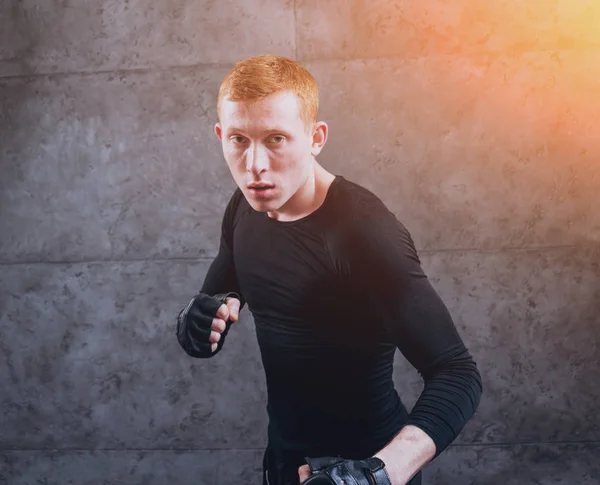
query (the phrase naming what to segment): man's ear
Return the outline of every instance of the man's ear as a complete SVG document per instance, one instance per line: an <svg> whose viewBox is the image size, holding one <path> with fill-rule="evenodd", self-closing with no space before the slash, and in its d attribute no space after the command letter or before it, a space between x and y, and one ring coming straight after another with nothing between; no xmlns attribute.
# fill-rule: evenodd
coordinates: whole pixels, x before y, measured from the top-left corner
<svg viewBox="0 0 600 485"><path fill-rule="evenodd" d="M215 125L214 129L216 136L220 139L218 140L222 140L222 128L220 123L218 121Z"/></svg>
<svg viewBox="0 0 600 485"><path fill-rule="evenodd" d="M328 125L322 121L315 124L313 131L312 143L311 150L311 154L316 157L321 151L325 144L327 140L328 134Z"/></svg>

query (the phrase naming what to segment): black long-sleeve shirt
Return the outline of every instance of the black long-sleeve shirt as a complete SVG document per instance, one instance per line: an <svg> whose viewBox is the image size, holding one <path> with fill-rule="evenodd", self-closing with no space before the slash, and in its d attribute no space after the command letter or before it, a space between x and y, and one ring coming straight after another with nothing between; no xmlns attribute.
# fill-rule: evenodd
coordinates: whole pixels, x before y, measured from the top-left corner
<svg viewBox="0 0 600 485"><path fill-rule="evenodd" d="M295 221L278 221L252 209L238 188L232 196L224 214L219 252L209 269L201 291L210 294L236 291L253 315L268 390L269 444L301 463L304 456L342 456L346 458L363 458L379 451L408 423L425 431L436 444L436 457L453 441L476 410L482 393L481 378L475 363L458 333L447 309L425 275L409 232L372 192L338 175L330 187L324 203L310 215ZM397 348L424 378L424 390L409 414L396 391L392 380L393 358ZM227 348L223 338L219 350Z"/></svg>

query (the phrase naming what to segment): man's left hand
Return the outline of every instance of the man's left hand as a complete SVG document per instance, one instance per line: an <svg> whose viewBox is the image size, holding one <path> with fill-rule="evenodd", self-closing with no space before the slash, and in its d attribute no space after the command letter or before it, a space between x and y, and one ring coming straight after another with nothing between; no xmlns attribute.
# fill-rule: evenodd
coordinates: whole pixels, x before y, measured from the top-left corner
<svg viewBox="0 0 600 485"><path fill-rule="evenodd" d="M310 475L310 467L307 465L302 465L298 470L298 472L300 483L303 483Z"/></svg>
<svg viewBox="0 0 600 485"><path fill-rule="evenodd" d="M306 457L307 464L302 466L297 470L301 485L391 485L391 481L385 469L385 465L381 459L375 457L371 457L363 460L347 460L337 457L330 457L310 458Z"/></svg>

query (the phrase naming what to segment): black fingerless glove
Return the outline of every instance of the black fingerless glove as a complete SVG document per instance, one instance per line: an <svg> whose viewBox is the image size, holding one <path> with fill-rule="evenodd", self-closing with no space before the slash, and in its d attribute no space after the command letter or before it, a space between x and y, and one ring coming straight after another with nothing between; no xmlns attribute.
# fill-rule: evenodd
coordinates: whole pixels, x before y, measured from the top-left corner
<svg viewBox="0 0 600 485"><path fill-rule="evenodd" d="M301 483L304 485L347 485L351 484L356 485L392 485L385 468L384 461L376 457L372 457L361 460L349 460L333 457L305 458L305 459L311 470L311 474L308 479Z"/></svg>
<svg viewBox="0 0 600 485"><path fill-rule="evenodd" d="M179 343L188 355L197 358L209 358L214 356L222 349L224 342L226 336L232 323L230 319L226 321L226 329L221 333L221 337L214 352L211 351L212 344L209 340L212 323L220 306L224 304L229 297L240 299L239 295L233 292L218 294L211 296L204 293L200 293L190 300L187 306L180 311L177 318L176 334Z"/></svg>

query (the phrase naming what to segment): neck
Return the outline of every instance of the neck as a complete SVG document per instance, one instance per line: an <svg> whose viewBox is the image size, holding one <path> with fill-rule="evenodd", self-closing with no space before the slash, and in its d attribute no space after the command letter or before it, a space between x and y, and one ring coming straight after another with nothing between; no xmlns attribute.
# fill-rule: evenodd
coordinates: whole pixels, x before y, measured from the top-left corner
<svg viewBox="0 0 600 485"><path fill-rule="evenodd" d="M314 163L314 169L310 174L305 183L283 207L281 211L268 212L268 216L279 221L293 221L305 217L320 207L323 203L326 197L329 187L336 176L326 171L316 160Z"/></svg>

